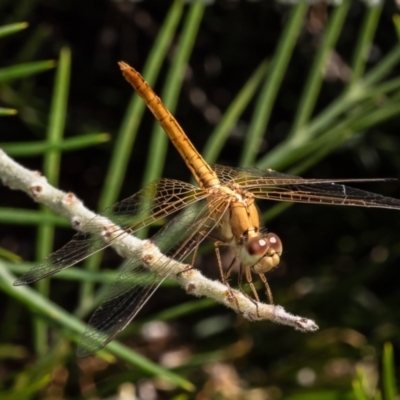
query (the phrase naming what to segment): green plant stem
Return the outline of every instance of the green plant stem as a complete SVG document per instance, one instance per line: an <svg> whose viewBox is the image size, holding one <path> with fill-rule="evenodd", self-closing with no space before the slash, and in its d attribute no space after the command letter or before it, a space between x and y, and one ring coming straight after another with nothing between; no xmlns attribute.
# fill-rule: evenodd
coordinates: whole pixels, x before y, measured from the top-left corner
<svg viewBox="0 0 400 400"><path fill-rule="evenodd" d="M7 25L0 27L0 38L16 33L27 28L30 25L26 22L21 22L19 23L15 23Z"/></svg>
<svg viewBox="0 0 400 400"><path fill-rule="evenodd" d="M53 68L57 65L54 60L45 61L33 62L22 64L16 66L8 67L0 69L0 83L4 83L30 76Z"/></svg>
<svg viewBox="0 0 400 400"><path fill-rule="evenodd" d="M0 143L0 147L9 155L15 157L29 157L43 154L49 151L56 150L61 152L78 150L95 145L107 142L111 139L109 133L97 133L95 134L86 134L61 140L57 142L52 143L48 141L23 142L13 143Z"/></svg>
<svg viewBox="0 0 400 400"><path fill-rule="evenodd" d="M63 335L77 342L85 328L85 324L76 318L29 287L22 286L15 288L12 283L15 279L0 262L0 289L18 301L24 304L34 313L38 313L54 325L62 327L60 331ZM193 390L193 385L188 381L168 370L161 367L116 341L107 345L107 350L116 356L125 361L140 368L144 371L152 375L162 377L168 380L186 390ZM100 353L108 358L105 350Z"/></svg>
<svg viewBox="0 0 400 400"><path fill-rule="evenodd" d="M383 369L382 373L383 379L383 391L385 400L394 400L397 398L396 381L395 366L393 352L393 348L391 343L385 343L384 347L383 356Z"/></svg>
<svg viewBox="0 0 400 400"><path fill-rule="evenodd" d="M279 89L285 73L295 44L302 26L304 18L309 6L306 3L302 2L294 6L279 44L272 62L270 72L267 77L261 90L249 128L244 147L240 161L240 166L248 166L253 164L255 159L263 136L266 130L271 112Z"/></svg>
<svg viewBox="0 0 400 400"><path fill-rule="evenodd" d="M216 161L231 132L244 110L252 99L256 91L260 85L264 76L266 75L268 68L268 64L265 60L259 66L253 74L248 80L224 114L218 125L209 137L203 151L203 158L210 163L212 163Z"/></svg>
<svg viewBox="0 0 400 400"><path fill-rule="evenodd" d="M53 96L50 111L47 135L47 141L52 144L59 142L62 138L65 126L70 75L70 53L69 49L65 48L60 51L60 62L56 74ZM58 150L48 150L44 156L43 167L43 172L51 185L58 186L59 171L61 158L61 152ZM38 259L44 258L52 251L54 231L54 225L42 222L38 227L37 255ZM35 320L35 345L38 355L44 355L47 351L47 325L41 321ZM37 289L41 295L47 297L49 293L49 280L41 280L36 285ZM43 213L48 214L52 212L44 207L42 209Z"/></svg>
<svg viewBox="0 0 400 400"><path fill-rule="evenodd" d="M366 9L366 13L362 24L358 34L357 44L356 44L351 65L351 74L347 89L345 90L351 90L354 84L363 77L371 47L382 11L380 7L371 7Z"/></svg>
<svg viewBox="0 0 400 400"><path fill-rule="evenodd" d="M335 8L327 26L323 41L318 47L318 51L310 71L304 88L298 103L298 107L295 119L288 138L297 138L300 134L307 135L307 130L300 130L309 120L315 107L323 80L325 67L328 59L332 52L340 34L351 3L351 0L346 0L339 6Z"/></svg>
<svg viewBox="0 0 400 400"><path fill-rule="evenodd" d="M60 216L54 214L41 211L23 209L19 208L12 208L0 207L0 222L5 223L20 225L38 225L42 223L54 225L62 227L66 227L70 228L70 222L64 218Z"/></svg>

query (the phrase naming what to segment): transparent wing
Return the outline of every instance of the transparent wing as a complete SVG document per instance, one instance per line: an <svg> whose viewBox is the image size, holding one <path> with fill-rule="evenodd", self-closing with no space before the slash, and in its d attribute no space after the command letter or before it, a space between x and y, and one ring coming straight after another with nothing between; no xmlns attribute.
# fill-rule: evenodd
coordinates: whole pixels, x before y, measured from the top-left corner
<svg viewBox="0 0 400 400"><path fill-rule="evenodd" d="M207 197L207 192L188 183L169 179L162 179L151 183L135 194L106 209L103 214L95 217L82 227L82 231L74 235L72 240L55 252L50 255L16 280L14 285L29 284L67 268L83 260L93 254L111 245L126 232L132 234L145 227L187 206ZM107 238L106 232L111 222L122 228L112 232L112 238Z"/></svg>
<svg viewBox="0 0 400 400"><path fill-rule="evenodd" d="M183 211L157 233L150 241L162 251L153 261L153 265L159 264L158 273L149 273L139 256L132 258L123 269L103 302L93 315L78 347L77 353L80 357L89 355L101 349L126 327L165 279L176 270L176 262L182 262L216 226L229 205L221 200L216 199L208 203L204 201L195 204Z"/></svg>
<svg viewBox="0 0 400 400"><path fill-rule="evenodd" d="M336 205L356 206L395 209L400 209L400 200L361 190L350 187L342 184L348 182L358 182L387 181L393 179L339 179L335 180L317 179L304 179L300 177L283 174L272 170L261 170L254 168L232 168L223 166L215 165L214 168L219 178L224 185L230 182L239 184L242 189L251 192L256 198L280 201Z"/></svg>

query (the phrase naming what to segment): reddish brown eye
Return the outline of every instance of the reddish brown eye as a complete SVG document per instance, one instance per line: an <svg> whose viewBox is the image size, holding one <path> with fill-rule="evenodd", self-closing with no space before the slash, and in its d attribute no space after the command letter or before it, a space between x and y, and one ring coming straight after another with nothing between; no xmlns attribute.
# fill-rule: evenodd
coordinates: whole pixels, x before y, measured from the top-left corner
<svg viewBox="0 0 400 400"><path fill-rule="evenodd" d="M258 237L254 237L248 240L246 244L247 251L250 255L255 256L260 256L260 257L264 255L268 247L268 240L259 236Z"/></svg>
<svg viewBox="0 0 400 400"><path fill-rule="evenodd" d="M282 243L280 239L276 234L272 233L268 233L265 239L269 244L269 247L274 250L274 252L278 254L279 256L282 254L283 248Z"/></svg>

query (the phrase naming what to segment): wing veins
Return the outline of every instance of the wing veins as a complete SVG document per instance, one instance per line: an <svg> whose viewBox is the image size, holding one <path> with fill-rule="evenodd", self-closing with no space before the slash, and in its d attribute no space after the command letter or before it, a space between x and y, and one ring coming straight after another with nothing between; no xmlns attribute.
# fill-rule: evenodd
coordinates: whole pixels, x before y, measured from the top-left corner
<svg viewBox="0 0 400 400"><path fill-rule="evenodd" d="M302 190L300 187L295 190L287 190L281 188L274 190L276 188L265 188L265 192L260 188L250 191L256 198L281 201L318 204L328 204L352 206L368 207L392 209L400 209L400 200L379 195L374 193L348 187L344 185L338 185L335 191L328 192L331 188L323 189L319 192L317 187L313 190Z"/></svg>
<svg viewBox="0 0 400 400"><path fill-rule="evenodd" d="M50 276L71 266L104 249L112 245L122 236L126 234L132 234L145 227L165 217L207 197L209 193L192 185L178 181L162 180L168 183L174 183L178 182L191 191L190 197L179 198L173 202L162 208L160 204L153 204L149 209L145 209L142 214L160 206L160 210L156 211L157 217L153 215L146 217L141 221L129 227L122 228L118 228L112 232L112 237L108 239L104 239L104 226L119 226L110 220L111 224L101 224L100 220L108 217L101 214L97 215L87 222L83 227L91 231L84 233L80 232L76 233L70 241L58 250L52 253L41 262L37 264L30 270L18 278L14 283L16 286L35 282L43 278ZM128 200L149 188L147 187L129 198L125 199L112 207L121 207ZM177 195L172 192L171 197ZM100 227L94 228L98 223ZM118 215L114 216L122 218Z"/></svg>
<svg viewBox="0 0 400 400"><path fill-rule="evenodd" d="M90 319L87 329L78 348L78 355L83 356L88 355L99 350L116 337L133 319L162 283L172 273L173 267L168 271L169 265L173 262L179 262L192 253L195 247L199 245L218 224L223 215L228 208L229 204L225 203L223 210L219 210L220 214L219 219L213 219L210 215L225 202L217 200L205 204L203 208L197 214L206 213L196 221L195 226L187 227L186 231L190 229L190 233L189 237L185 239L162 266L155 272L147 274L138 281L137 286L132 289L127 287L122 293L116 293L118 288L118 282L125 282L125 275L134 273L140 266L132 268L131 263L125 266L114 285L110 289L110 291L106 298ZM114 327L112 320L104 324L105 321L101 321L103 307L105 307L111 303L111 309L108 313L112 315L114 320L119 319ZM168 225L154 236L161 236L167 233ZM130 313L121 317L121 312L132 308ZM206 232L196 239L202 228L206 228ZM112 304L122 296L126 296L116 304ZM157 283L157 278L162 274L162 278ZM208 219L212 223L207 224Z"/></svg>

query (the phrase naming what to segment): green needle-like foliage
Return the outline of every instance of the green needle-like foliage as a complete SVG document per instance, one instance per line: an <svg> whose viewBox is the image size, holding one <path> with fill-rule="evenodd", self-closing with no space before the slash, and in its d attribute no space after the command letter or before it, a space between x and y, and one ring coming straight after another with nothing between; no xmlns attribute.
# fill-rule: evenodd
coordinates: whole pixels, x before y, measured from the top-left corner
<svg viewBox="0 0 400 400"><path fill-rule="evenodd" d="M100 363L115 363L122 360L129 377L114 368L92 392L75 398L104 398L117 391L120 384L126 381L139 384L146 379L157 378L160 390L188 393L203 384L202 398L231 398L210 378L207 385L202 377L214 368L229 368L231 389L236 381L237 398L250 398L250 387L262 387L264 398L297 400L370 399L394 400L397 395L395 364L392 345L385 343L379 383L370 389L370 376L361 366L349 372L372 346L359 331L371 329L363 311L375 312L386 309L366 288L365 282L374 281L376 272L371 259L384 258L384 250L375 245L367 256L367 250L358 258L363 267L347 275L336 285L336 271L327 272L322 279L298 276L278 292L277 303L284 302L295 311L314 313L313 318L322 318L321 331L313 336L290 339L286 349L280 329L268 323L268 337L260 323L248 323L222 310L212 300L187 298L182 304L171 304L168 297L164 308L157 308L138 318L120 337L127 345L115 340L99 353ZM246 80L239 80L223 114L210 132L201 132L203 147L199 149L208 162L236 159L237 165L270 168L301 175L337 152L363 150L362 144L369 131L391 123L400 114L399 43L386 49L377 63L369 66L367 57L376 40L384 15L380 7L355 6L351 0L344 0L327 11L327 19L305 75L300 77L301 89L290 124L278 140L273 137L275 126L274 113L285 91L285 83L299 50L304 44L305 26L312 12L321 11L303 0L287 8L282 29L271 56L264 54L250 69ZM73 157L79 165L85 151L97 146L107 149L102 154L104 180L95 206L99 212L122 198L125 184L144 184L164 176L173 150L168 154L168 139L156 121L148 129L146 105L134 92L127 103L120 125L110 134L102 118L79 125L91 128L72 134L72 115L80 115L69 107L69 96L80 89L73 83L80 71L74 69L74 48L57 43L58 60L31 61L50 36L51 28L44 26L32 27L31 35L15 57L16 63L9 62L1 44L17 35L25 35L27 23L11 23L8 17L0 28L0 118L9 128L11 119L17 118L29 128L30 138L3 140L0 132L0 149L24 163L33 159L52 185L59 186L65 160ZM6 376L0 384L0 399L40 398L52 382L57 371L66 371L72 376L82 373L84 361L77 370L73 344L79 341L87 318L101 301L109 287L118 277L119 270L100 270L103 254L98 252L81 266L76 266L42 281L32 288L11 286L16 277L33 266L4 248L0 240L0 288L5 294L2 336L0 346L0 360L11 360L18 365L18 371L5 364ZM151 11L139 15L139 25L151 39L152 46L140 72L172 113L188 112L187 105L180 102L186 92L185 73L202 48L219 29L221 6L200 1L173 0L155 35ZM55 228L69 226L69 222L42 207L34 209L22 206L11 207L0 202L0 223L11 227L36 228L36 262L55 250ZM132 337L143 331L151 320L164 323L179 319L186 321L187 331L177 333L177 341L196 341L192 352L189 345L177 344L183 359L175 369L156 352L168 354L161 341L143 348L152 360L132 350ZM362 13L361 23L352 29L354 44L350 56L350 74L332 100L325 100L326 68L345 32L346 20L351 12ZM355 210L349 217L357 233L344 235L330 246L347 263L356 244L366 247L373 242L364 215ZM29 343L15 342L14 338L20 329L20 315L30 310ZM35 94L36 79L52 78L52 99L38 99ZM376 347L392 332L400 332L394 320L393 326L376 329L371 336ZM323 360L335 360L346 372L338 378L336 387L323 373L335 369ZM289 207L290 203L279 203L263 212L263 222L273 219ZM13 17L27 19L36 4L20 0ZM396 152L392 140L383 135L375 141L388 151ZM206 244L199 250L198 259L208 263L211 246ZM225 152L239 138L243 144L230 159ZM245 139L231 133L246 119ZM251 361L245 357L267 343L269 360L262 349ZM393 17L393 34L399 38L399 16ZM176 284L166 281L161 290L178 291ZM139 237L148 238L154 232L153 228L141 230ZM113 91L92 95L104 97L112 104ZM275 142L269 152L262 151L264 140ZM321 221L307 214L306 223L317 226ZM233 372L236 360L244 375L237 378ZM400 255L398 236L391 249L394 254ZM52 296L66 298L64 306L57 305ZM324 259L322 269L331 269L332 259ZM319 239L315 236L305 244L318 247ZM142 154L146 152L142 168L135 167ZM102 40L113 42L105 27ZM70 282L74 283L73 294L63 288ZM93 380L95 368L81 382ZM242 28L238 22L225 37ZM341 286L340 295L335 294L333 286ZM297 240L302 247L304 241L300 232ZM322 237L331 228L323 225ZM175 398L191 398L185 394L177 394ZM240 59L240 54L232 54L232 60ZM76 191L78 198L86 196ZM339 357L349 354L345 361ZM96 76L95 66L90 73ZM2 195L9 189L2 187Z"/></svg>

